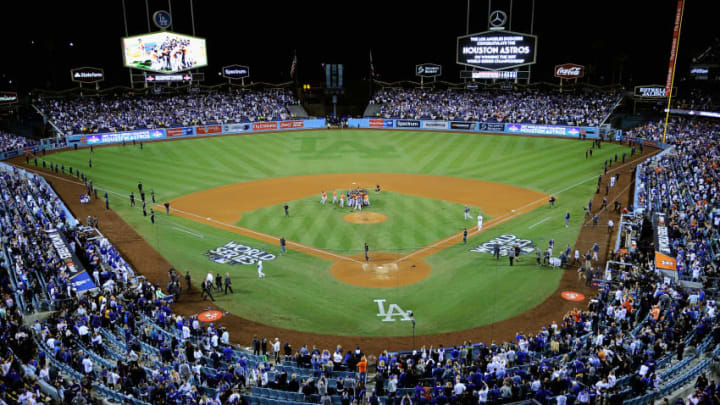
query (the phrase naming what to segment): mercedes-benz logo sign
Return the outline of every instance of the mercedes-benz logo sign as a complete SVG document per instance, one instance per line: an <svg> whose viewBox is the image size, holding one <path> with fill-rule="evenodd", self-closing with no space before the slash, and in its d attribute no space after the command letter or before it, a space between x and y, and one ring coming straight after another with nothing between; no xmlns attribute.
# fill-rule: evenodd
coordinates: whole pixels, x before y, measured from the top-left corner
<svg viewBox="0 0 720 405"><path fill-rule="evenodd" d="M504 26L507 20L507 15L504 11L498 10L491 12L489 19L489 24L493 27L499 27Z"/></svg>

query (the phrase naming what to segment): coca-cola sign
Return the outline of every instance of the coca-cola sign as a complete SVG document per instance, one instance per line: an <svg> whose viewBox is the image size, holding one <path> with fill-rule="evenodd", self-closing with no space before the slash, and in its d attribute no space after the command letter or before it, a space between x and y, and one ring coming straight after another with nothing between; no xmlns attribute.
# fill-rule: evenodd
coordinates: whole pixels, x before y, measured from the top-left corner
<svg viewBox="0 0 720 405"><path fill-rule="evenodd" d="M73 82L88 83L93 83L100 82L104 80L104 70L100 68L88 67L79 67L71 70L71 79Z"/></svg>
<svg viewBox="0 0 720 405"><path fill-rule="evenodd" d="M559 78L568 79L575 79L580 78L584 76L584 66L580 65L567 63L568 64L556 65L555 70L554 76Z"/></svg>

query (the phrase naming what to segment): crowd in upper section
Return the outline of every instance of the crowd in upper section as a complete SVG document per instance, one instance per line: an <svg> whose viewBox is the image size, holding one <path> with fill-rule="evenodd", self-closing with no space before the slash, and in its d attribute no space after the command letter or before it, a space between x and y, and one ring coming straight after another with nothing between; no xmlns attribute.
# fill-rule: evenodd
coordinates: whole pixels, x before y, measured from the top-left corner
<svg viewBox="0 0 720 405"><path fill-rule="evenodd" d="M470 91L419 89L386 88L377 92L371 101L379 106L379 116L386 118L395 118L520 123L563 125L598 126L620 99L620 93L613 91L588 90L562 93L556 90L533 89Z"/></svg>
<svg viewBox="0 0 720 405"><path fill-rule="evenodd" d="M54 98L38 100L35 104L63 134L84 133L94 133L106 131L119 131L149 128L159 128L209 124L283 120L293 118L287 106L295 103L292 93L285 89L271 89L262 91L232 90L228 92L198 93L167 96L135 96L131 95L111 96L93 96L70 98Z"/></svg>

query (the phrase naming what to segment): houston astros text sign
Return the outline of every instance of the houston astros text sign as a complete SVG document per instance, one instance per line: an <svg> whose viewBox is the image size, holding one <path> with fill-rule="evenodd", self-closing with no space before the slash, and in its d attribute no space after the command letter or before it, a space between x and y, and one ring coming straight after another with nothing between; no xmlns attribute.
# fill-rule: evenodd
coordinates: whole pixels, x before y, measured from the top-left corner
<svg viewBox="0 0 720 405"><path fill-rule="evenodd" d="M536 53L537 37L533 35L504 31L488 31L479 33L457 37L457 64L465 65L488 70L499 70L526 65L534 64L536 60Z"/></svg>

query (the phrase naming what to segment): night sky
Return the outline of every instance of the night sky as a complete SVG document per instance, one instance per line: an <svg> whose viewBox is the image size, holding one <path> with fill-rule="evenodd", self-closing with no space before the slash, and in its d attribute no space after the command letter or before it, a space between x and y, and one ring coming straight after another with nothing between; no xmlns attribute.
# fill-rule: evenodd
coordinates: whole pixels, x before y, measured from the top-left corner
<svg viewBox="0 0 720 405"><path fill-rule="evenodd" d="M221 66L234 63L250 65L253 81L283 82L288 80L293 51L297 50L299 75L303 82L322 80L321 63L344 63L347 81L364 79L368 74L368 53L372 50L376 74L383 80L417 79L413 76L416 63L433 62L443 65L443 80L458 82L461 67L455 64L456 37L465 34L466 0L425 2L395 1L345 1L319 2L240 1L226 2L195 0L195 35L207 38L209 66L204 69L207 85L223 82L217 74ZM665 83L676 1L536 1L534 33L539 36L537 63L533 68L533 81L552 80L553 65L566 62L588 65L587 81L598 85L621 82L626 85ZM128 70L122 67L120 38L125 35L121 0L64 2L14 2L12 10L5 10L0 17L0 28L5 39L0 90L28 91L33 88L65 89L75 86L70 80L69 69L80 66L94 66L105 68L106 82L101 86L128 85ZM678 78L687 75L689 60L705 49L720 32L710 2L690 1L686 4L678 65ZM126 0L129 35L147 32L145 1ZM175 32L192 34L188 0L171 0ZM470 33L487 30L488 1L471 0ZM513 0L513 31L528 32L531 0ZM150 13L168 7L168 0L149 0ZM508 11L511 0L493 0L492 8Z"/></svg>

